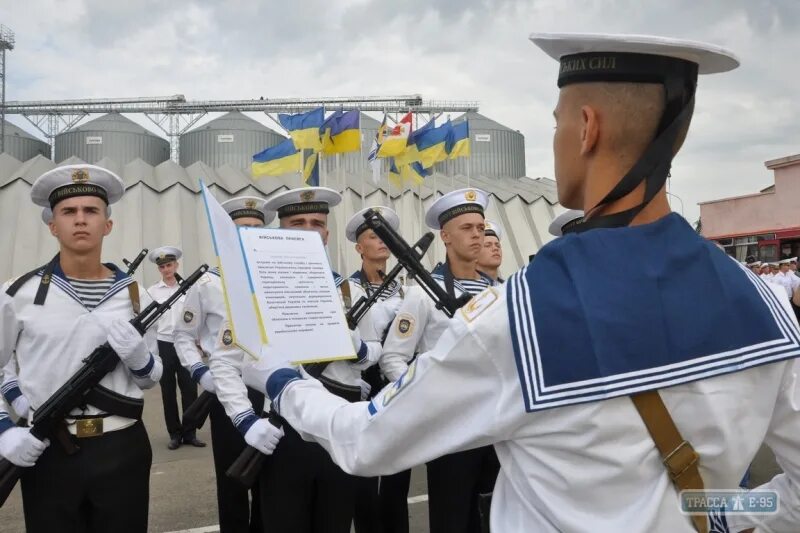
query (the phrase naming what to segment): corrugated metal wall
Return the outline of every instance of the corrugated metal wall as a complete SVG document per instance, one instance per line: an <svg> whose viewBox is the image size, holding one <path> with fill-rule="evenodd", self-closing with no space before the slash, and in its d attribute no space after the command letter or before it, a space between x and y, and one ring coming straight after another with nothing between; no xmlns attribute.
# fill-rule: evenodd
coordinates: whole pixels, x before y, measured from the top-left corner
<svg viewBox="0 0 800 533"><path fill-rule="evenodd" d="M240 112L230 112L180 136L180 162L182 166L187 167L199 161L216 168L227 164L238 170L249 170L252 156L266 148L277 145L287 138Z"/></svg>
<svg viewBox="0 0 800 533"><path fill-rule="evenodd" d="M76 127L55 137L55 161L61 162L71 157L76 157L86 162L94 164L104 158L109 158L123 165L138 158L151 165L156 165L170 159L170 146L167 140L156 135L118 113L110 113Z"/></svg>
<svg viewBox="0 0 800 533"><path fill-rule="evenodd" d="M48 143L33 136L21 128L7 121L6 120L4 141L6 153L21 161L27 160L39 155L49 158L51 153L51 149Z"/></svg>
<svg viewBox="0 0 800 533"><path fill-rule="evenodd" d="M471 158L462 158L452 161L446 162L448 172L465 175L469 172L473 175L479 175L508 178L518 178L526 175L525 159L524 135L519 132L498 123L476 112L470 112L459 117L452 122L457 123L469 120L471 144Z"/></svg>
<svg viewBox="0 0 800 533"><path fill-rule="evenodd" d="M220 201L242 194L266 196L300 185L296 175L252 181L246 174L227 165L216 169L199 162L186 169L169 160L153 168L139 159L123 165L105 159L101 164L120 173L127 186L127 194L113 209L114 230L104 243L104 260L121 264L122 257L133 258L142 247L153 248L163 245L177 245L184 250L182 271L189 272L201 262L213 264L214 258L198 184L201 178ZM41 209L29 202L30 186L37 177L55 165L41 155L23 163L3 153L0 157L0 224L15 231L0 232L0 280L24 273L47 261L57 251L57 243L40 219ZM437 176L435 193L432 178L419 188L409 189L392 186L384 179L377 187L355 175L344 173L341 180L330 179L326 185L344 192L343 204L333 210L330 218L331 236L328 247L334 269L346 274L354 271L360 262L352 244L344 238L344 224L355 211L367 205L389 205L400 213L402 234L411 242L427 231L423 221L424 210L442 193L466 186L466 179ZM526 264L529 256L551 239L547 231L548 224L562 209L558 205L554 181L540 179L500 180L477 177L472 179L471 186L486 189L493 198L487 216L505 228L503 274L507 276ZM424 259L429 268L444 258L444 248L438 237ZM153 264L145 263L137 277L148 285L158 280L158 273ZM75 157L64 162L68 164L80 162Z"/></svg>

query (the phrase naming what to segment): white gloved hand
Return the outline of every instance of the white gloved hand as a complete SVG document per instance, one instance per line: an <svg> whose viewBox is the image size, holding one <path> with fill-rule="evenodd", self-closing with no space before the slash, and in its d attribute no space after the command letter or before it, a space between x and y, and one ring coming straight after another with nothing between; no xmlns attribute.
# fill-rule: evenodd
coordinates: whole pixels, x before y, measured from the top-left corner
<svg viewBox="0 0 800 533"><path fill-rule="evenodd" d="M140 370L148 365L151 356L142 335L128 322L121 319L117 319L112 323L108 334L107 341L117 354L125 366L134 371Z"/></svg>
<svg viewBox="0 0 800 533"><path fill-rule="evenodd" d="M23 418L27 418L30 410L30 405L27 399L24 395L20 395L11 404L13 409L17 416Z"/></svg>
<svg viewBox="0 0 800 533"><path fill-rule="evenodd" d="M216 389L214 381L210 371L207 371L201 375L200 380L199 378L199 383L204 390L210 393L215 393Z"/></svg>
<svg viewBox="0 0 800 533"><path fill-rule="evenodd" d="M258 419L247 431L244 437L247 444L266 455L272 454L284 433L283 429L275 426L266 419Z"/></svg>
<svg viewBox="0 0 800 533"><path fill-rule="evenodd" d="M6 430L0 436L0 455L15 465L22 467L32 467L43 452L49 445L49 440L41 441L30 434L30 428L13 427Z"/></svg>
<svg viewBox="0 0 800 533"><path fill-rule="evenodd" d="M358 383L361 390L361 400L363 401L368 399L371 391L371 385L364 380L359 378Z"/></svg>

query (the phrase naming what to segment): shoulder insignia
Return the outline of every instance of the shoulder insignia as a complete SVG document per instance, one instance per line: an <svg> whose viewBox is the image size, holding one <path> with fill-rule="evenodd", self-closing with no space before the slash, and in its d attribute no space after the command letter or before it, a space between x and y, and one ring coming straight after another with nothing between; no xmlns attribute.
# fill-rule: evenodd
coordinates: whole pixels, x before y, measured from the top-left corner
<svg viewBox="0 0 800 533"><path fill-rule="evenodd" d="M407 337L411 335L414 329L415 325L415 317L408 313L400 313L395 320L397 333L402 337Z"/></svg>
<svg viewBox="0 0 800 533"><path fill-rule="evenodd" d="M498 300L499 296L496 290L492 287L488 287L471 299L460 311L465 321L469 323L473 321Z"/></svg>
<svg viewBox="0 0 800 533"><path fill-rule="evenodd" d="M185 310L183 316L183 321L188 324L189 324L193 321L194 317L195 316L193 312L189 310Z"/></svg>
<svg viewBox="0 0 800 533"><path fill-rule="evenodd" d="M222 334L221 339L222 344L226 346L229 346L233 344L233 338L232 333L230 329L225 329Z"/></svg>

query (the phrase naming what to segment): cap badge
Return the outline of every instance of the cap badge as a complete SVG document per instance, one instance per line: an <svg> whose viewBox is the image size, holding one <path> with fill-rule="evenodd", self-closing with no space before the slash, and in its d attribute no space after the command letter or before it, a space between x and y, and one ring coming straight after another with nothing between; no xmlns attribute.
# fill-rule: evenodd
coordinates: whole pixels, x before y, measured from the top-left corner
<svg viewBox="0 0 800 533"><path fill-rule="evenodd" d="M464 196L467 201L472 202L476 201L477 199L477 193L473 190L469 190L467 191L466 191Z"/></svg>
<svg viewBox="0 0 800 533"><path fill-rule="evenodd" d="M245 208L250 209L255 209L256 207L256 201L251 199L249 200L247 200L244 202Z"/></svg>
<svg viewBox="0 0 800 533"><path fill-rule="evenodd" d="M71 176L73 183L84 183L89 181L89 174L87 170L83 169L73 169Z"/></svg>
<svg viewBox="0 0 800 533"><path fill-rule="evenodd" d="M309 191L303 191L300 193L300 197L301 201L305 202L309 202L313 200L314 200L315 195L315 191L311 190L307 190Z"/></svg>

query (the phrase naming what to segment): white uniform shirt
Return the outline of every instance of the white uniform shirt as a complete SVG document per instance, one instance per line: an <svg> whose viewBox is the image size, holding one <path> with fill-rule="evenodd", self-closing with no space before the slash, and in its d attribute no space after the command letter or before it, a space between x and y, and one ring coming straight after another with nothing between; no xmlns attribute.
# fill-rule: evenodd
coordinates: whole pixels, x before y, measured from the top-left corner
<svg viewBox="0 0 800 533"><path fill-rule="evenodd" d="M785 272L787 273L778 272L768 281L774 284L781 286L786 292L788 297L791 298L793 293L800 285L800 278L790 271Z"/></svg>
<svg viewBox="0 0 800 533"><path fill-rule="evenodd" d="M406 374L370 402L348 403L329 394L314 379L291 382L278 399L278 411L305 439L319 442L346 472L364 477L397 472L452 452L493 444L502 466L495 487L491 513L491 530L501 533L552 532L638 532L693 533L691 522L678 512L678 496L661 461L661 457L629 397L625 397L534 412L526 412L511 339L505 290L490 288L458 312L432 351L419 355ZM727 516L732 531L760 524L764 531L797 532L800 514L800 363L785 361L661 390L661 395L681 433L700 454L700 470L707 488L736 488L762 440L773 449L784 471L764 487L780 492L781 513L767 516ZM788 315L791 311L782 290L776 290Z"/></svg>
<svg viewBox="0 0 800 533"><path fill-rule="evenodd" d="M182 296L174 306L166 313L161 318L157 324L157 339L166 342L173 342L173 331L185 296ZM148 292L150 296L160 303L164 301L177 291L180 284L176 282L176 284L172 286L167 285L163 280L161 280L149 288Z"/></svg>
<svg viewBox="0 0 800 533"><path fill-rule="evenodd" d="M134 281L126 276L116 282L92 311L87 309L65 279L54 272L44 306L33 304L42 275L35 276L26 282L12 298L5 293L11 282L4 284L0 293L0 365L5 366L15 354L18 364L18 385L34 411L38 408L83 365L82 360L96 348L106 342L109 327L115 319L129 320L135 316L127 287ZM142 398L142 389L153 387L159 380L163 370L156 346L155 332L152 327L144 336L153 357L147 371L142 375L135 375L121 363L101 380L100 385L121 395L132 398ZM76 415L95 415L103 412L90 405L84 410L77 408L71 412ZM144 291L140 291L141 309L151 302ZM7 414L4 401L0 399L0 418Z"/></svg>
<svg viewBox="0 0 800 533"><path fill-rule="evenodd" d="M406 291L406 295L398 310L384 343L380 363L381 370L390 381L395 381L405 372L415 353L428 351L432 349L448 325L450 320L444 312L436 308L434 302L420 286L412 286ZM454 289L456 298L463 293L476 294L494 282L482 276L480 280L454 280ZM442 288L446 290L442 275L434 274L434 278Z"/></svg>
<svg viewBox="0 0 800 533"><path fill-rule="evenodd" d="M175 314L174 322L173 339L175 349L182 366L190 372L194 380L198 381L203 374L208 371L208 367L203 361L203 352L210 354L214 348L221 325L226 316L226 311L218 269L211 269L202 276L188 291L183 302Z"/></svg>

